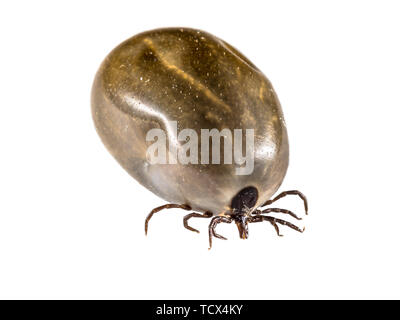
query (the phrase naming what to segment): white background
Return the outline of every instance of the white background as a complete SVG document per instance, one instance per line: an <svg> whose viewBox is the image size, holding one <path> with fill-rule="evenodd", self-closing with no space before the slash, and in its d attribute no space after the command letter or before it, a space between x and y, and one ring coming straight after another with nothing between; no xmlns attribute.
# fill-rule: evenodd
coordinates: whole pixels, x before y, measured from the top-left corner
<svg viewBox="0 0 400 320"><path fill-rule="evenodd" d="M113 1L91 1L25 1L3 2L0 6L0 153L0 298L120 298L124 299L233 298L239 299L300 298L400 298L399 252L400 234L399 168L400 70L400 6L394 1L150 1ZM193 226L202 229L200 235L184 230L181 219L185 212L175 210L160 214L151 221L149 237L144 236L144 219L151 208L166 203L142 187L123 170L105 149L95 131L90 112L90 91L95 72L107 53L125 39L145 30L169 26L186 26L205 30L227 41L240 50L263 71L272 82L281 102L288 126L291 150L290 168L280 191L298 188L308 196L311 214L299 224L308 227L303 235L282 227L285 237L279 239L269 224L250 225L250 238L246 241L240 240L234 225L220 225L219 232L229 237L229 241L214 240L214 250L208 251L207 220L193 220ZM290 197L281 200L278 206L304 213L300 200Z"/></svg>

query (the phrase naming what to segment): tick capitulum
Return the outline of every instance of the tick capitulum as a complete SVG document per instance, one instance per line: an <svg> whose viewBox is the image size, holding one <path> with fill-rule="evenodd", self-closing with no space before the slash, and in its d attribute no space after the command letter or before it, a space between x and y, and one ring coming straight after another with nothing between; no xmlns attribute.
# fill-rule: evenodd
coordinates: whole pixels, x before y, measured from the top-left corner
<svg viewBox="0 0 400 320"><path fill-rule="evenodd" d="M303 200L306 216L308 213L308 205L306 197L300 191L294 190L283 192L271 200L268 201L258 208L254 208L258 198L258 190L254 187L246 187L239 192L232 200L229 210L219 215L215 216L211 213L207 212L203 214L195 213L190 213L184 217L184 227L191 231L200 232L188 225L188 220L193 217L204 218L212 218L209 227L209 249L211 249L213 237L224 240L228 240L216 232L216 228L219 223L228 223L235 222L238 229L240 238L244 239L248 239L248 224L265 221L270 222L275 229L278 236L281 236L278 224L285 225L301 233L305 230L285 220L280 219L267 215L270 213L280 213L287 214L298 220L302 219L295 214L287 209L274 208L260 209L263 207L271 204L283 197L287 195L297 195ZM186 205L172 204L168 204L152 210L146 219L145 224L145 231L147 235L149 221L153 214L164 209L173 208L180 208L186 210L191 210L190 206Z"/></svg>

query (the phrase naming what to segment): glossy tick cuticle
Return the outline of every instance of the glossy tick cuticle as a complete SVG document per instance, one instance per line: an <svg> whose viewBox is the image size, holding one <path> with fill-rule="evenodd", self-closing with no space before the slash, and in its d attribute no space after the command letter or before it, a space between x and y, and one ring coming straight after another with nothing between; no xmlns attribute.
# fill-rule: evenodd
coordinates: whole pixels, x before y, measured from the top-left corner
<svg viewBox="0 0 400 320"><path fill-rule="evenodd" d="M280 236L278 225L285 225L299 232L304 231L287 221L269 216L268 213L282 213L299 220L299 216L288 210L277 208L261 209L288 195L297 195L303 200L306 214L308 210L307 200L303 194L295 190L284 192L272 198L284 179L288 166L289 152L287 131L280 104L270 82L255 65L236 49L224 41L206 32L187 28L167 28L153 30L139 34L123 42L110 53L101 65L95 77L92 92L92 113L96 129L106 147L125 170L145 187L169 203L152 210L145 222L145 231L147 235L149 221L153 214L164 209L179 208L190 212L184 217L183 226L191 231L199 232L188 224L190 218L211 218L209 229L209 240L211 248L213 238L226 239L215 231L219 223L235 223L242 239L248 238L248 223L268 221ZM149 137L149 133L160 132L166 136L166 146L156 144L163 135ZM149 150L156 145L158 162L149 157ZM213 154L204 153L208 144L213 145L219 141L216 148L209 147ZM204 138L205 130L216 135Z"/></svg>

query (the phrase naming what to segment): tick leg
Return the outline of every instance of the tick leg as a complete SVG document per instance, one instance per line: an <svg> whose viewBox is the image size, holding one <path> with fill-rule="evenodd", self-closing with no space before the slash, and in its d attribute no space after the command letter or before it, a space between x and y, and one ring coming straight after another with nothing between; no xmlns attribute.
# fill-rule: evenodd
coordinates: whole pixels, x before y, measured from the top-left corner
<svg viewBox="0 0 400 320"><path fill-rule="evenodd" d="M211 221L209 225L209 249L213 248L212 247L212 238L213 236L220 239L226 240L226 238L216 233L215 229L218 224L222 222L226 223L230 223L232 222L232 218L224 216L215 216Z"/></svg>
<svg viewBox="0 0 400 320"><path fill-rule="evenodd" d="M269 200L262 205L261 207L263 207L267 205L269 205L282 198L288 195L297 195L303 200L306 216L308 213L308 203L306 198L300 191L294 190L289 190L291 191L286 191L281 193L277 196L271 200Z"/></svg>
<svg viewBox="0 0 400 320"><path fill-rule="evenodd" d="M266 221L263 218L263 216L255 216L249 221L252 223L261 222ZM282 237L283 235L280 234L280 231L278 226L276 222L271 220L269 221L273 227L274 227L278 236ZM261 214L261 211L257 210L256 213L257 214Z"/></svg>
<svg viewBox="0 0 400 320"><path fill-rule="evenodd" d="M302 220L303 219L297 216L297 215L290 211L285 209L275 208L269 208L261 211L257 211L255 212L260 214L263 213L267 214L268 213L274 212L278 213L282 213L287 214L298 220Z"/></svg>
<svg viewBox="0 0 400 320"><path fill-rule="evenodd" d="M191 218L195 218L193 217L200 218L208 218L212 217L212 213L211 212L207 212L203 214L195 213L194 212L184 216L183 221L184 227L189 230L195 232L199 233L200 232L196 229L195 229L188 225L188 220Z"/></svg>
<svg viewBox="0 0 400 320"><path fill-rule="evenodd" d="M280 231L278 226L276 222L271 220L269 222L272 224L275 229L278 236L280 237L284 236L280 234Z"/></svg>
<svg viewBox="0 0 400 320"><path fill-rule="evenodd" d="M155 208L150 212L145 221L145 233L147 236L148 228L148 224L153 215L158 212L164 209L178 208L186 210L191 210L191 207L187 205L183 204L184 205L174 204L168 204Z"/></svg>
<svg viewBox="0 0 400 320"><path fill-rule="evenodd" d="M212 230L212 235L217 238L223 240L227 240L227 238L217 233L215 229L216 229L216 224ZM231 222L226 222L229 223Z"/></svg>
<svg viewBox="0 0 400 320"><path fill-rule="evenodd" d="M278 236L281 236L279 232L279 228L277 224L285 225L301 233L304 232L305 228L301 229L295 225L287 221L268 216L257 215L250 218L249 221L251 223L266 221L270 222L274 227L277 232Z"/></svg>
<svg viewBox="0 0 400 320"><path fill-rule="evenodd" d="M265 217L265 220L268 221L273 221L273 222L288 226L289 227L301 233L303 233L305 229L306 228L301 229L295 225L287 221L280 219L279 219L272 217Z"/></svg>

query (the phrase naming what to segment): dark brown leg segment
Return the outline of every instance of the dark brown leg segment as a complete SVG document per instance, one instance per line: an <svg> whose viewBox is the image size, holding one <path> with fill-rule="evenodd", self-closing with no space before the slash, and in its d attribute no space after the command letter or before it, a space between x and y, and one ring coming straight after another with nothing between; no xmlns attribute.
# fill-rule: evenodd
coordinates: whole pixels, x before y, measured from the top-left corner
<svg viewBox="0 0 400 320"><path fill-rule="evenodd" d="M306 215L308 214L308 203L306 198L300 191L294 190L289 190L291 191L286 191L281 193L277 196L271 200L269 200L262 205L261 207L263 207L267 205L269 205L282 198L288 195L296 195L300 197L303 201Z"/></svg>
<svg viewBox="0 0 400 320"><path fill-rule="evenodd" d="M272 224L275 229L278 236L281 237L282 237L282 234L281 236L279 228L276 222L271 220L269 222Z"/></svg>
<svg viewBox="0 0 400 320"><path fill-rule="evenodd" d="M164 209L178 208L186 210L191 210L191 207L187 205L183 204L184 205L174 204L168 204L155 208L150 212L145 221L145 233L147 236L148 228L148 224L153 215L158 212Z"/></svg>
<svg viewBox="0 0 400 320"><path fill-rule="evenodd" d="M199 233L200 232L196 229L195 229L188 225L188 220L192 218L208 218L212 217L212 213L208 212L207 212L203 214L195 213L194 212L189 214L185 216L184 215L183 221L184 227L189 230L195 232Z"/></svg>
<svg viewBox="0 0 400 320"><path fill-rule="evenodd" d="M298 220L302 220L303 219L299 217L292 212L288 210L284 209L276 208L269 208L264 210L263 210L259 212L260 214L263 213L267 214L268 213L274 212L278 213L282 213L287 214Z"/></svg>
<svg viewBox="0 0 400 320"><path fill-rule="evenodd" d="M216 233L215 229L218 224L222 222L225 223L230 223L232 222L232 218L224 216L215 216L211 221L209 225L209 249L213 248L212 247L212 238L213 236L220 239L226 240L226 238Z"/></svg>
<svg viewBox="0 0 400 320"><path fill-rule="evenodd" d="M304 232L305 228L301 229L295 225L287 221L268 216L257 215L250 218L249 221L250 223L254 223L258 222L267 221L271 223L274 227L277 232L278 235L280 236L278 224L285 225L301 233Z"/></svg>

